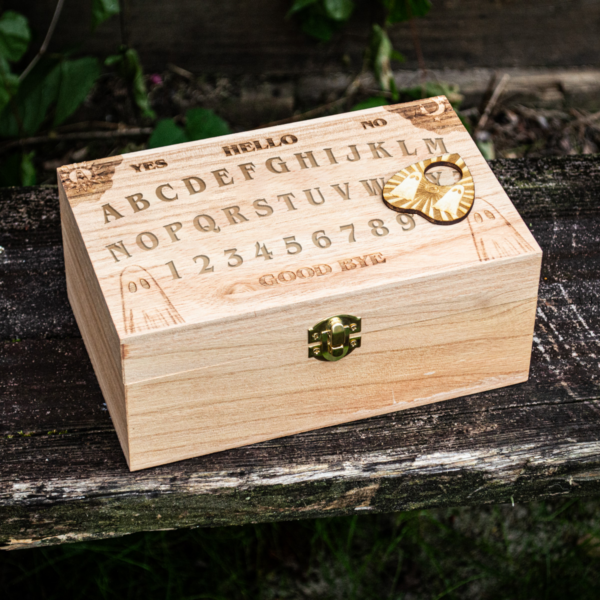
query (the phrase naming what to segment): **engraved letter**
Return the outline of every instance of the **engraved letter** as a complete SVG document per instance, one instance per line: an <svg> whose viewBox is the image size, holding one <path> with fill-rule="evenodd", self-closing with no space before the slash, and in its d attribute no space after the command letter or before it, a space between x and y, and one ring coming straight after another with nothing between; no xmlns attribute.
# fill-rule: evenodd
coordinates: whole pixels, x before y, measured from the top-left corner
<svg viewBox="0 0 600 600"><path fill-rule="evenodd" d="M281 143L287 145L295 143L299 140L298 139L295 135L291 134L287 134L281 137Z"/></svg>
<svg viewBox="0 0 600 600"><path fill-rule="evenodd" d="M380 252L378 253L377 253L366 255L367 256L371 259L371 262L373 265L381 263L387 263L386 258L384 258Z"/></svg>
<svg viewBox="0 0 600 600"><path fill-rule="evenodd" d="M171 239L172 242L176 242L181 240L177 237L176 232L180 230L182 227L182 223L178 222L177 222L164 226Z"/></svg>
<svg viewBox="0 0 600 600"><path fill-rule="evenodd" d="M113 217L116 220L124 217L117 210L110 206L110 204L106 204L102 206L104 216L104 220L105 224L109 223L109 216Z"/></svg>
<svg viewBox="0 0 600 600"><path fill-rule="evenodd" d="M349 183L348 182L344 183L346 189L344 193L339 184L332 184L331 187L333 187L340 195L344 200L349 200L350 198L349 187Z"/></svg>
<svg viewBox="0 0 600 600"><path fill-rule="evenodd" d="M185 178L182 180L186 186L188 190L190 195L196 194L201 192L205 190L206 186L205 182L201 179L197 177L191 177ZM198 185L198 189L195 188L194 183Z"/></svg>
<svg viewBox="0 0 600 600"><path fill-rule="evenodd" d="M267 160L265 164L268 170L274 173L278 174L290 172L289 168L288 168L286 162L282 161L280 157L275 157ZM274 161L279 161L275 164Z"/></svg>
<svg viewBox="0 0 600 600"><path fill-rule="evenodd" d="M406 144L404 140L397 140L401 150L403 156L416 155L417 155L417 149L414 150L414 152L410 152L407 148Z"/></svg>
<svg viewBox="0 0 600 600"><path fill-rule="evenodd" d="M166 188L173 189L171 185L169 184L165 184L157 187L156 192L157 197L161 200L166 201L172 201L178 199L178 197L177 192L174 197L169 197L164 195L163 189Z"/></svg>
<svg viewBox="0 0 600 600"><path fill-rule="evenodd" d="M318 188L314 188L319 194L320 198L321 196L321 201L319 202L314 199L311 189L305 190L303 190L310 204L315 205L319 205L324 203L325 199L319 188L317 187Z"/></svg>
<svg viewBox="0 0 600 600"><path fill-rule="evenodd" d="M330 162L330 164L338 164L336 157L335 157L331 148L325 148L324 150Z"/></svg>
<svg viewBox="0 0 600 600"><path fill-rule="evenodd" d="M376 159L385 157L389 157L393 156L383 147L383 142L378 142L376 143L368 143L374 158Z"/></svg>
<svg viewBox="0 0 600 600"><path fill-rule="evenodd" d="M245 180L251 180L253 179L252 174L255 170L255 165L251 162L249 163L245 163L238 165L244 176Z"/></svg>
<svg viewBox="0 0 600 600"><path fill-rule="evenodd" d="M352 154L346 157L348 161L353 162L359 160L361 158L356 145L349 145L349 147L352 151Z"/></svg>
<svg viewBox="0 0 600 600"><path fill-rule="evenodd" d="M141 232L136 238L136 242L139 247L144 250L152 250L159 245L159 241L157 237L153 233L149 232ZM150 245L147 245L144 241L143 236L147 236L150 241Z"/></svg>
<svg viewBox="0 0 600 600"><path fill-rule="evenodd" d="M295 280L296 279L296 275L294 272L290 271L284 271L278 274L278 280L282 282L290 282Z"/></svg>
<svg viewBox="0 0 600 600"><path fill-rule="evenodd" d="M381 195L383 191L383 188L385 184L385 181L382 177L379 182L377 179L371 179L369 184L369 180L362 180L360 181L363 185L370 196L374 196Z"/></svg>
<svg viewBox="0 0 600 600"><path fill-rule="evenodd" d="M352 270L357 268L357 266L353 261L352 259L346 259L338 261L341 267L342 271L347 271Z"/></svg>
<svg viewBox="0 0 600 600"><path fill-rule="evenodd" d="M231 145L222 147L223 150L226 156L231 156L235 153L236 154L240 154L240 151L237 145L233 144Z"/></svg>
<svg viewBox="0 0 600 600"><path fill-rule="evenodd" d="M266 199L258 199L252 203L256 210L256 214L260 217L265 217L270 215L274 212L272 207L267 203ZM259 209L265 211L267 211L263 213L259 212Z"/></svg>
<svg viewBox="0 0 600 600"><path fill-rule="evenodd" d="M294 154L299 162L301 169L306 169L311 167L319 167L319 166L314 156L312 151L307 151L304 153L298 153ZM310 167L306 162L307 158L310 163Z"/></svg>
<svg viewBox="0 0 600 600"><path fill-rule="evenodd" d="M141 193L137 193L126 197L133 209L136 213L146 209L150 206L150 203L145 199Z"/></svg>
<svg viewBox="0 0 600 600"><path fill-rule="evenodd" d="M357 261L359 264L361 268L367 267L368 265L365 259L366 258L368 257L368 254L365 258L361 257L354 257L353 260Z"/></svg>
<svg viewBox="0 0 600 600"><path fill-rule="evenodd" d="M226 178L230 177L227 169L223 168L224 169L219 169L212 172L216 179L220 187L228 185L232 185L234 182L233 178L231 178L231 181L225 181L225 177Z"/></svg>
<svg viewBox="0 0 600 600"><path fill-rule="evenodd" d="M430 154L434 154L438 146L439 148L439 153L445 154L448 152L446 148L444 143L443 138L435 138L435 141L431 139L422 139L425 143Z"/></svg>
<svg viewBox="0 0 600 600"><path fill-rule="evenodd" d="M240 210L239 206L233 206L221 209L226 215L231 225L236 224L249 220L243 215L239 212Z"/></svg>
<svg viewBox="0 0 600 600"><path fill-rule="evenodd" d="M280 201L282 198L285 202L287 206L289 211L296 210L297 210L295 206L293 204L291 200L291 197L295 197L293 193L290 193L286 194L278 195L277 197Z"/></svg>
<svg viewBox="0 0 600 600"><path fill-rule="evenodd" d="M332 268L327 264L321 264L319 265L314 265L313 268L317 276L322 276L328 273L332 272Z"/></svg>
<svg viewBox="0 0 600 600"><path fill-rule="evenodd" d="M270 286L278 283L277 279L272 274L268 274L263 276L259 278L259 283L264 286Z"/></svg>
<svg viewBox="0 0 600 600"><path fill-rule="evenodd" d="M116 262L119 262L119 259L115 253L115 250L123 254L127 257L132 257L124 245L123 241L119 241L119 242L105 246L111 253Z"/></svg>
<svg viewBox="0 0 600 600"><path fill-rule="evenodd" d="M214 219L210 215L202 214L204 215L199 215L194 219L193 223L196 229L200 231L209 232L213 231L219 233L220 229L216 224ZM200 219L204 219L207 221L207 225L205 226L201 224Z"/></svg>

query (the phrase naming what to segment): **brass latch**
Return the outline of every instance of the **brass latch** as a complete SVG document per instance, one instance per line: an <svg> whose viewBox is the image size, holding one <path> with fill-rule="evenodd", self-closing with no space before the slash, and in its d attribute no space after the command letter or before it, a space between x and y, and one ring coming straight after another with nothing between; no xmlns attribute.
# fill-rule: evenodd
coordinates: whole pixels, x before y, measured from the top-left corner
<svg viewBox="0 0 600 600"><path fill-rule="evenodd" d="M308 357L317 359L323 361L337 361L343 358L349 354L355 349L361 347L361 337L351 337L351 334L361 333L361 318L348 315L338 315L322 321L318 323L313 327L308 330L308 344L320 343L309 347Z"/></svg>

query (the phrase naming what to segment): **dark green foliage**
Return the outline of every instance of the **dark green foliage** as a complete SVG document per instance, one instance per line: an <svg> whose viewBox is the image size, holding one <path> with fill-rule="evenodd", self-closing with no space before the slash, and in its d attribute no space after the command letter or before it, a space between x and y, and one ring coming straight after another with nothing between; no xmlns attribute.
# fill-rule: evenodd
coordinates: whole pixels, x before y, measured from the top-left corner
<svg viewBox="0 0 600 600"><path fill-rule="evenodd" d="M60 82L58 91L57 102L53 124L55 126L65 121L78 107L85 99L96 81L100 74L100 64L96 58L88 57L75 60L65 60L60 63Z"/></svg>
<svg viewBox="0 0 600 600"><path fill-rule="evenodd" d="M360 110L378 107L387 105L389 102L386 98L378 96L376 97L372 97L365 100L353 106L351 110L355 111L356 110Z"/></svg>
<svg viewBox="0 0 600 600"><path fill-rule="evenodd" d="M355 7L355 0L295 0L287 16L296 15L299 20L302 31L307 34L320 41L329 41L334 33L350 18Z"/></svg>
<svg viewBox="0 0 600 600"><path fill-rule="evenodd" d="M6 11L0 18L0 55L6 60L12 62L17 62L27 50L31 37L28 25L27 20L24 16L12 11Z"/></svg>
<svg viewBox="0 0 600 600"><path fill-rule="evenodd" d="M148 143L148 148L155 148L185 142L221 136L230 133L230 129L226 122L215 114L210 110L198 108L188 110L186 114L186 119L185 130L178 126L173 119L166 119L159 122Z"/></svg>
<svg viewBox="0 0 600 600"><path fill-rule="evenodd" d="M0 162L0 186L28 186L35 185L36 181L36 171L33 162L34 151L29 152L16 152L4 156Z"/></svg>
<svg viewBox="0 0 600 600"><path fill-rule="evenodd" d="M430 0L381 0L387 12L387 23L393 23L404 22L409 20L414 17L421 17L426 16L431 8L431 4Z"/></svg>
<svg viewBox="0 0 600 600"><path fill-rule="evenodd" d="M119 14L120 11L119 0L92 0L92 29L95 30L97 26L113 16Z"/></svg>
<svg viewBox="0 0 600 600"><path fill-rule="evenodd" d="M600 583L600 526L598 501L562 500L525 506L475 507L421 511L384 515L366 515L306 521L141 534L105 541L0 553L0 587L8 597L61 599L129 598L300 600L426 600L446 598L457 600L562 600L569 598L596 600Z"/></svg>
<svg viewBox="0 0 600 600"><path fill-rule="evenodd" d="M130 86L135 103L143 116L154 119L156 116L150 105L142 68L137 51L132 48L128 48L123 46L120 50L118 54L108 57L105 62L106 66L115 68L121 77L127 81Z"/></svg>

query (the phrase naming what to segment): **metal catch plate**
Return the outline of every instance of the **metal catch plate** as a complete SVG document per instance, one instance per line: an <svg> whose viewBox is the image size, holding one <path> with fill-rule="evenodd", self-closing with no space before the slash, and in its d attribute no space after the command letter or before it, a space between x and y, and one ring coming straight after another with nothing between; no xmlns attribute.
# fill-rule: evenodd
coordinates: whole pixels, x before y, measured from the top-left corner
<svg viewBox="0 0 600 600"><path fill-rule="evenodd" d="M323 361L336 361L340 360L349 354L355 349L361 347L361 337L352 337L350 336L361 332L361 318L350 315L338 315L324 320L318 323L313 327L308 330L308 344L316 344L309 347L308 357L317 359Z"/></svg>

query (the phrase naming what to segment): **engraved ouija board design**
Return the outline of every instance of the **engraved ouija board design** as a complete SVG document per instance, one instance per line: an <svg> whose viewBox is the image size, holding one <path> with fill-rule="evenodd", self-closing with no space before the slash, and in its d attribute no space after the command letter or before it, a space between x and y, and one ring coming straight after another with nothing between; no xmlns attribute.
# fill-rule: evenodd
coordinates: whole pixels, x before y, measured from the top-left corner
<svg viewBox="0 0 600 600"><path fill-rule="evenodd" d="M151 274L145 269L136 265L132 265L123 270L121 274L121 290L125 329L127 333L133 334L178 324L185 322L177 310Z"/></svg>
<svg viewBox="0 0 600 600"><path fill-rule="evenodd" d="M414 164L398 172L386 182L383 192L383 197L387 206L395 211L416 214L433 223L447 225L462 221L468 214L473 205L475 193L473 179L467 166L459 154L454 153L427 159ZM441 176L445 175L445 181L441 181Z"/></svg>
<svg viewBox="0 0 600 600"><path fill-rule="evenodd" d="M490 260L514 256L533 251L531 246L500 212L487 201L477 198L476 206L469 216L468 221L473 239L480 261L484 262Z"/></svg>

